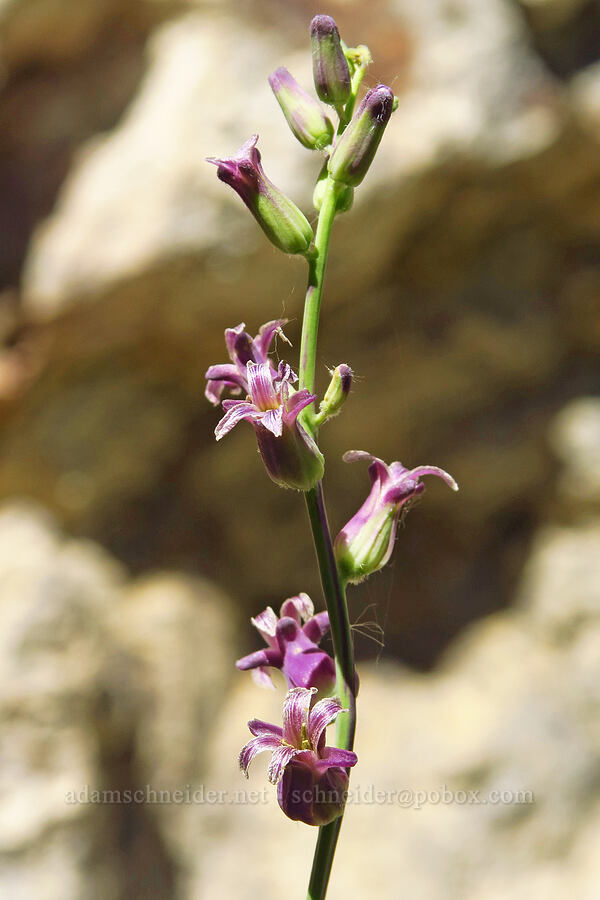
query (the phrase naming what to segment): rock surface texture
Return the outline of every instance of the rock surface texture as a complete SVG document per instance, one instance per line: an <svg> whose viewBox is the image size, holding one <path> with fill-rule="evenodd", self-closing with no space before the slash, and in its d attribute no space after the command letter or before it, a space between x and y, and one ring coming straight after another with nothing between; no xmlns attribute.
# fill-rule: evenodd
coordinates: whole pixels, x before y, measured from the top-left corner
<svg viewBox="0 0 600 900"><path fill-rule="evenodd" d="M305 271L303 261L285 258L270 247L236 196L219 183L205 156L230 154L257 130L266 170L307 211L319 161L292 140L266 81L268 73L283 63L309 88L306 12L263 3L243 12L226 4L190 4L183 14L167 4L133 4L131 17L108 15L116 52L102 68L103 115L74 99L63 116L38 93L29 131L12 116L13 151L31 162L30 214L6 264L4 330L9 344L0 361L0 420L4 449L0 466L0 494L26 493L43 501L71 530L98 539L138 571L156 564L183 565L224 582L247 599L247 612L296 588L317 591L317 582L299 584L312 562L310 547L288 539L304 526L304 511L291 492L270 492L248 429L240 428L217 448L211 435L217 416L202 401L204 369L223 358L222 329L245 319L251 329L275 315L289 316L290 362L296 362ZM432 460L452 472L462 486L460 504L435 485L405 534L394 572L379 579L382 596L399 596L388 629L389 644L407 660L427 666L466 621L506 604L556 470L546 436L549 419L568 398L593 391L593 357L599 346L597 246L600 168L596 65L585 55L562 74L538 46L539 18L507 0L423 1L380 0L374 17L352 3L331 6L347 39L371 44L379 77L394 84L400 103L353 211L341 219L334 238L321 336L321 388L325 387L326 367L344 358L360 375L346 412L322 436L328 456L327 486L339 528L363 497L365 476L338 463L344 449L361 446L407 465ZM273 550L286 564L266 570L252 563L263 554L263 533L229 511L227 497L280 526ZM60 132L64 156L48 186L43 151ZM23 76L7 82L3 102L9 111L27 89L41 90ZM90 54L63 74L58 96L72 97ZM574 4L564 4L564 19L577 36L584 27ZM30 176L22 164L12 175L23 192ZM228 542L235 547L237 566L228 565ZM148 8L167 20L153 27Z"/></svg>
<svg viewBox="0 0 600 900"><path fill-rule="evenodd" d="M199 735L207 731L230 675L231 639L226 600L205 583L176 574L158 574L132 584L119 564L92 542L65 540L48 515L35 506L14 503L0 509L0 718L3 724L0 745L0 896L18 899L63 900L133 896L152 898L173 897L185 844L175 832L183 826L172 815L182 807L156 802L116 802L127 791L172 791L199 780L206 764Z"/></svg>

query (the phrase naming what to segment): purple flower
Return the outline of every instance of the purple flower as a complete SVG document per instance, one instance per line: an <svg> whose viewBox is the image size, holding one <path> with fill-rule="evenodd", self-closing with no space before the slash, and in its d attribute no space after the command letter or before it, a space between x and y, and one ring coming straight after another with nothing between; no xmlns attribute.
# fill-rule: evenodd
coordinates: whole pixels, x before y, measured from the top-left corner
<svg viewBox="0 0 600 900"><path fill-rule="evenodd" d="M305 491L310 489L322 478L324 467L323 457L311 436L307 433L298 420L299 413L316 399L306 388L295 392L292 386L298 379L288 364L281 361L275 374L269 361L256 363L248 361L246 365L246 376L249 396L244 400L225 400L222 405L226 413L215 429L216 439L220 440L242 420L250 421L254 428L260 453L268 473L272 480L281 486Z"/></svg>
<svg viewBox="0 0 600 900"><path fill-rule="evenodd" d="M411 470L406 469L400 462L394 462L389 466L379 459L364 451L348 451L343 458L346 463L364 459L370 461L369 472L371 490L365 502L339 533L334 542L335 555L341 576L347 581L357 583L384 566L388 561L392 553L400 510L409 501L424 490L424 486L419 480L422 476L432 474L442 478L453 490L458 490L458 486L453 478L443 470L434 466L421 466Z"/></svg>
<svg viewBox="0 0 600 900"><path fill-rule="evenodd" d="M225 330L225 342L232 363L210 366L205 375L208 381L205 392L207 399L216 406L220 402L222 392L226 388L235 394L249 393L246 368L247 362L262 363L269 363L272 374L276 376L276 370L269 362L268 355L273 339L277 335L289 344L282 330L283 326L287 323L287 319L269 321L261 327L254 339L244 329L246 324L242 323L236 327Z"/></svg>
<svg viewBox="0 0 600 900"><path fill-rule="evenodd" d="M235 190L251 212L266 235L272 243L284 252L292 254L308 252L314 236L311 226L299 208L270 181L265 174L261 164L261 156L256 145L259 136L255 134L242 146L235 157L223 159L208 158L207 161L217 166L217 176Z"/></svg>
<svg viewBox="0 0 600 900"><path fill-rule="evenodd" d="M270 606L251 620L269 647L258 651L237 660L236 665L239 670L252 670L252 675L259 684L274 687L268 668L281 669L289 687L315 687L321 692L330 693L335 683L335 665L333 659L317 646L329 629L329 617L327 611L315 615L312 601L307 594L302 593L287 600L282 604L279 619Z"/></svg>
<svg viewBox="0 0 600 900"><path fill-rule="evenodd" d="M337 699L321 699L310 709L314 688L295 687L288 691L283 706L283 728L258 720L252 720L247 724L254 737L242 749L239 756L240 767L248 778L248 768L255 755L268 750L272 753L268 771L268 780L278 786L278 802L284 813L291 819L318 826L331 822L343 812L348 780L346 769L356 764L358 758L354 752L325 746L325 729L343 710Z"/></svg>
<svg viewBox="0 0 600 900"><path fill-rule="evenodd" d="M285 67L279 67L269 78L269 82L274 94L295 137L308 149L323 150L332 143L334 133L331 121L325 114L319 103L302 88Z"/></svg>
<svg viewBox="0 0 600 900"><path fill-rule="evenodd" d="M348 186L354 187L361 183L371 164L393 110L394 96L390 88L381 83L367 92L351 121L336 144L329 161L328 170L331 178Z"/></svg>

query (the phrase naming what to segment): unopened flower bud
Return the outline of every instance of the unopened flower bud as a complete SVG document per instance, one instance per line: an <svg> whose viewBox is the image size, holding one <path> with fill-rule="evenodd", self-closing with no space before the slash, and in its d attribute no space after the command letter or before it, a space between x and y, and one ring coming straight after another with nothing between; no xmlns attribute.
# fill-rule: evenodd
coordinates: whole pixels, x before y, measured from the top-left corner
<svg viewBox="0 0 600 900"><path fill-rule="evenodd" d="M328 165L329 174L335 180L349 186L358 186L365 176L372 162L393 109L394 97L390 88L381 84L368 91L351 121L336 144Z"/></svg>
<svg viewBox="0 0 600 900"><path fill-rule="evenodd" d="M354 188L340 183L336 183L336 213L342 213L347 211L353 206L354 194ZM327 167L327 163L325 163L316 183L313 193L313 204L316 210L321 209L328 185L328 181L329 177Z"/></svg>
<svg viewBox="0 0 600 900"><path fill-rule="evenodd" d="M310 28L313 62L313 73L315 86L317 94L322 101L333 106L339 111L348 101L351 91L351 81L348 63L342 46L338 29L336 23L330 16L318 15L312 19Z"/></svg>
<svg viewBox="0 0 600 900"><path fill-rule="evenodd" d="M264 232L274 245L284 252L292 254L305 253L309 248L314 236L312 228L300 209L267 178L262 168L260 153L256 146L258 135L253 135L242 147L234 158L222 159L209 158L207 161L217 166L218 178L231 186L239 195L251 212Z"/></svg>
<svg viewBox="0 0 600 900"><path fill-rule="evenodd" d="M330 373L332 377L323 399L320 404L319 410L314 423L318 425L335 416L339 413L347 398L351 389L353 377L353 373L350 367L345 364L340 364L333 370Z"/></svg>
<svg viewBox="0 0 600 900"><path fill-rule="evenodd" d="M269 78L270 85L276 98L293 133L303 146L309 149L323 150L332 143L334 131L332 122L325 114L319 103L305 91L284 67L279 67Z"/></svg>

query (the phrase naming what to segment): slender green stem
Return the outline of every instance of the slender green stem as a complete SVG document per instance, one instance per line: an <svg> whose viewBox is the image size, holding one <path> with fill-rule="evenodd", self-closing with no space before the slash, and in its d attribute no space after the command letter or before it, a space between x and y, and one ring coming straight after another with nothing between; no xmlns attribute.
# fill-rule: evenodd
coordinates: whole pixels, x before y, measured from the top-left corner
<svg viewBox="0 0 600 900"><path fill-rule="evenodd" d="M335 851L342 822L341 816L329 824L320 828L315 851L307 896L307 900L324 900L326 894Z"/></svg>
<svg viewBox="0 0 600 900"><path fill-rule="evenodd" d="M353 646L344 587L339 577L324 502L322 483L318 483L316 487L305 493L305 498L318 561L320 576L329 616L336 666L336 687L341 704L350 712L339 717L338 738L338 745L347 749L352 749L355 726L355 675Z"/></svg>
<svg viewBox="0 0 600 900"><path fill-rule="evenodd" d="M338 716L337 744L340 748L352 749L354 738L356 716L354 655L344 586L338 574L324 501L322 485L320 481L315 488L305 493L306 504L319 567L320 576L330 621L336 669L336 689L341 703L348 712ZM337 190L335 182L328 178L321 207L315 238L314 249L308 257L309 273L303 320L299 368L300 388L306 388L313 392L315 387L317 337L325 269L332 227L336 212ZM326 893L342 819L341 815L328 825L320 827L306 900L324 900ZM314 411L312 407L304 413L303 424L315 434Z"/></svg>
<svg viewBox="0 0 600 900"><path fill-rule="evenodd" d="M338 716L337 745L350 751L353 747L356 718L356 682L353 647L344 586L338 574L324 502L322 486L320 481L317 486L305 494L306 503L317 556L321 581L329 615L336 668L336 688L341 704L349 711ZM338 837L342 822L342 815L328 825L320 827L306 900L324 900L326 894Z"/></svg>
<svg viewBox="0 0 600 900"><path fill-rule="evenodd" d="M308 284L305 301L300 352L299 377L299 387L314 392L315 380L317 338L324 276L331 233L336 211L337 195L337 186L331 179L327 179L325 191L318 221L313 251L308 258L309 270ZM306 423L310 425L310 420Z"/></svg>

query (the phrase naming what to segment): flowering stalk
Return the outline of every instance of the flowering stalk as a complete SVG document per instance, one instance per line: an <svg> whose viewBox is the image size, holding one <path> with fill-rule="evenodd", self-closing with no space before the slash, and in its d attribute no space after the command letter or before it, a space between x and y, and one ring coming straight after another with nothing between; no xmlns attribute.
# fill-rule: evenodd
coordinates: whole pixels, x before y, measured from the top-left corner
<svg viewBox="0 0 600 900"><path fill-rule="evenodd" d="M352 388L353 370L344 362L331 371L331 382L318 408L315 380L318 327L329 244L336 214L347 211L372 162L396 102L390 88L381 84L367 92L355 113L356 94L371 58L366 46L347 49L332 18L319 15L311 23L314 84L320 101L334 108L339 119L335 136L330 118L282 66L271 75L270 84L294 135L308 149L325 153L312 201L319 213L315 235L302 212L265 176L255 134L234 157L208 160L217 165L217 176L237 192L273 244L283 252L305 256L309 267L300 346L299 377L283 359L276 368L269 355L275 336L287 341L282 330L285 320L271 320L252 338L241 324L224 332L230 361L208 368L206 398L225 413L214 431L218 441L243 420L251 424L267 474L278 486L303 491L327 610L316 614L310 597L302 592L284 601L278 617L270 606L252 620L267 645L237 660L238 669L250 670L260 685L272 686L271 671L280 670L289 688L283 707L283 727L253 719L248 724L253 737L240 752L240 764L245 774L255 754L270 750L269 780L277 787L279 805L287 818L320 827L306 900L324 900L344 811L350 768L358 762L353 749L356 720L357 680L345 585L359 582L386 564L392 553L398 517L423 490L421 476L435 474L456 490L456 484L446 472L432 465L408 469L397 461L389 465L365 451L349 451L345 460L368 459L371 488L367 499L333 541L328 522L322 483L325 462L317 443L318 428L339 413ZM334 652L333 660L318 644L330 629ZM325 744L325 728L336 720L336 746ZM319 690L324 696L312 706L312 695ZM237 397L221 399L224 391Z"/></svg>

